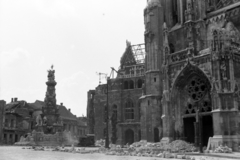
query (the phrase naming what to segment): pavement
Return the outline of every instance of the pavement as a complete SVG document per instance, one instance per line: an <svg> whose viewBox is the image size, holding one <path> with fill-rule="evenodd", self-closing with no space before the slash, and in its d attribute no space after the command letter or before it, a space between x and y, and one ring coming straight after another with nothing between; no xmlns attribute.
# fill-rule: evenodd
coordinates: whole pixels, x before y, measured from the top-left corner
<svg viewBox="0 0 240 160"><path fill-rule="evenodd" d="M234 152L232 153L186 153L187 155L198 156L215 157L218 158L225 158L232 159L236 159L240 160L240 152Z"/></svg>
<svg viewBox="0 0 240 160"><path fill-rule="evenodd" d="M74 160L78 159L89 160L93 160L91 159L98 160L166 160L166 158L150 157L146 157L126 156L122 156L106 155L101 153L87 154L80 154L64 152L41 151L35 151L31 149L26 149L30 147L27 147L24 149L24 146L0 146L0 160L43 160L47 159L56 160ZM236 159L240 160L240 152L235 152L231 153L185 153L191 157L195 157L196 159L197 160L227 160ZM89 147L84 148L87 150L95 150L99 148L93 147L91 148ZM175 160L173 159L171 158L171 160ZM79 148L81 147L76 147Z"/></svg>

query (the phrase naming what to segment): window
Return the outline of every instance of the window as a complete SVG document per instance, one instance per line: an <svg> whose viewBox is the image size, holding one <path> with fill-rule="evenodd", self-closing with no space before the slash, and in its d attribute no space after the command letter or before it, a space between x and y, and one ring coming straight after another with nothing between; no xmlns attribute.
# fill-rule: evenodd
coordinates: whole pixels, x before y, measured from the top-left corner
<svg viewBox="0 0 240 160"><path fill-rule="evenodd" d="M154 77L154 82L156 82L156 77Z"/></svg>
<svg viewBox="0 0 240 160"><path fill-rule="evenodd" d="M8 127L8 119L5 119L5 127Z"/></svg>
<svg viewBox="0 0 240 160"><path fill-rule="evenodd" d="M15 127L14 126L14 119L11 119L11 128Z"/></svg>
<svg viewBox="0 0 240 160"><path fill-rule="evenodd" d="M117 105L113 105L112 111L112 115L116 116L117 119Z"/></svg>
<svg viewBox="0 0 240 160"><path fill-rule="evenodd" d="M104 108L103 121L104 122L106 122L107 118L107 105L105 105Z"/></svg>
<svg viewBox="0 0 240 160"><path fill-rule="evenodd" d="M143 81L141 80L143 79L139 79L137 82L137 86L138 88L142 88Z"/></svg>
<svg viewBox="0 0 240 160"><path fill-rule="evenodd" d="M128 81L125 81L124 84L124 89L128 89Z"/></svg>
<svg viewBox="0 0 240 160"><path fill-rule="evenodd" d="M125 119L134 119L134 109L133 102L130 100L128 100L125 105Z"/></svg>
<svg viewBox="0 0 240 160"><path fill-rule="evenodd" d="M134 89L134 82L135 81L131 80L129 82L129 89Z"/></svg>

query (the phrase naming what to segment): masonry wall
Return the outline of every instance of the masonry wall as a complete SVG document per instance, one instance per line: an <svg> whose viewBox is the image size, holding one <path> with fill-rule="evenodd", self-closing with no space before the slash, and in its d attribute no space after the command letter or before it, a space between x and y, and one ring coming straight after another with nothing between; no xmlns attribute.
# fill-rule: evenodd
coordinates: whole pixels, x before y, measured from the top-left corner
<svg viewBox="0 0 240 160"><path fill-rule="evenodd" d="M0 144L4 143L3 142L3 130L4 126L5 112L5 106L6 102L2 100L0 102Z"/></svg>

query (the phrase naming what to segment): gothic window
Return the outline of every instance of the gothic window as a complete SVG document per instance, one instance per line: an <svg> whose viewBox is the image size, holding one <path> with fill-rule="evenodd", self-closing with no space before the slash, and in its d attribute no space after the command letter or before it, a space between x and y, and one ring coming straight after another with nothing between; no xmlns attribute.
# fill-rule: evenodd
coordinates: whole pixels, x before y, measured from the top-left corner
<svg viewBox="0 0 240 160"><path fill-rule="evenodd" d="M207 87L205 81L198 77L196 77L192 79L188 85L187 88L188 93L192 100L197 101L201 100L204 96L206 93Z"/></svg>
<svg viewBox="0 0 240 160"><path fill-rule="evenodd" d="M179 23L179 7L178 0L173 0L173 6L172 4L173 9L172 7L173 22L173 26L174 25L178 23Z"/></svg>
<svg viewBox="0 0 240 160"><path fill-rule="evenodd" d="M212 51L216 51L218 48L218 34L216 30L214 31L213 32L213 38L212 47Z"/></svg>
<svg viewBox="0 0 240 160"><path fill-rule="evenodd" d="M125 119L134 119L134 108L133 103L130 99L126 102L125 107Z"/></svg>
<svg viewBox="0 0 240 160"><path fill-rule="evenodd" d="M129 89L134 89L134 82L135 81L131 80L129 82Z"/></svg>
<svg viewBox="0 0 240 160"><path fill-rule="evenodd" d="M138 88L142 88L143 81L141 80L143 79L138 79L137 84Z"/></svg>

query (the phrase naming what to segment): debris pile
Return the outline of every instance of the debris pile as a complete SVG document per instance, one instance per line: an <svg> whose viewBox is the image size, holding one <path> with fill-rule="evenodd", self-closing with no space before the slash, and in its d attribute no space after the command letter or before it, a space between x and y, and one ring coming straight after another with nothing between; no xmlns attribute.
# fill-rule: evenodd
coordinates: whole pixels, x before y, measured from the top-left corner
<svg viewBox="0 0 240 160"><path fill-rule="evenodd" d="M197 148L192 144L185 142L187 141L180 140L176 140L174 141L169 144L168 145L168 149L172 151L173 152L193 152L197 151Z"/></svg>
<svg viewBox="0 0 240 160"><path fill-rule="evenodd" d="M120 146L116 145L111 145L110 149L105 149L101 147L99 150L101 153L105 153L107 155L128 156L132 156L147 157L151 157L170 158L191 159L194 159L194 157L190 157L184 154L186 152L192 152L196 150L196 149L193 145L181 140L177 140L167 144L159 142L157 143L152 143L144 141L136 142L131 145L127 147L121 148Z"/></svg>
<svg viewBox="0 0 240 160"><path fill-rule="evenodd" d="M95 146L100 147L104 147L105 145L105 140L103 139L99 139L101 140L97 140L95 143Z"/></svg>
<svg viewBox="0 0 240 160"><path fill-rule="evenodd" d="M232 149L227 146L225 146L219 145L216 149L215 147L214 153L232 153Z"/></svg>

